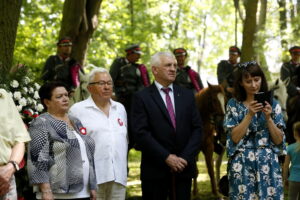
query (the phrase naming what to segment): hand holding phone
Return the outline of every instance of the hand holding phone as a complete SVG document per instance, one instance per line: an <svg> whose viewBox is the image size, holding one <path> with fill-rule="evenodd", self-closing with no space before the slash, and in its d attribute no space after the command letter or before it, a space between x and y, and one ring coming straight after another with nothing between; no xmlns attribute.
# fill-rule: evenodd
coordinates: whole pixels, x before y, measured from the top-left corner
<svg viewBox="0 0 300 200"><path fill-rule="evenodd" d="M272 95L273 97L272 91L267 91L269 92L259 92L254 95L254 101L255 99L258 103L262 103L264 107L266 105L265 101L267 101L271 106L272 104Z"/></svg>

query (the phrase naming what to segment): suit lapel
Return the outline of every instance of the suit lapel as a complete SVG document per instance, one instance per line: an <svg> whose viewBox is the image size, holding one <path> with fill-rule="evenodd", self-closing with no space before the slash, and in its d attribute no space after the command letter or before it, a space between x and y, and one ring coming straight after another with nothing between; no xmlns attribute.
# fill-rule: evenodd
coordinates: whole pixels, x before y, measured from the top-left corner
<svg viewBox="0 0 300 200"><path fill-rule="evenodd" d="M164 116L168 119L169 122L172 126L172 124L168 111L164 102L155 84L153 83L150 87L150 94L152 97L154 101L158 106L162 112Z"/></svg>

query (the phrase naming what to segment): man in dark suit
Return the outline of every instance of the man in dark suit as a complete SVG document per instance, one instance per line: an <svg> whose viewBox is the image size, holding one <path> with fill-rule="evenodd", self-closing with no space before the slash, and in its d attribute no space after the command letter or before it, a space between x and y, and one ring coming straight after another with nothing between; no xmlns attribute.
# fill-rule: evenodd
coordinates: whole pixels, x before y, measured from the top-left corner
<svg viewBox="0 0 300 200"><path fill-rule="evenodd" d="M151 59L152 71L156 81L149 87L141 91L136 93L133 100L131 116L132 120L132 128L137 146L142 152L141 171L142 191L144 200L166 200L169 196L169 199L184 200L190 199L191 187L191 181L196 171L196 164L195 157L198 153L200 149L201 139L201 121L195 104L193 92L173 84L176 77L176 72L177 62L173 54L168 52L158 52Z"/></svg>

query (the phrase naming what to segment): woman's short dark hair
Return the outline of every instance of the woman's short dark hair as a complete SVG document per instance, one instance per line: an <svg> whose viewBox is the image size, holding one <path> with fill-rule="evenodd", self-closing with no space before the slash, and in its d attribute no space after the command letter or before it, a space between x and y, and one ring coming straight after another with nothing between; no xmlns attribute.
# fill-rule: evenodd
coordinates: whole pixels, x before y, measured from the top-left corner
<svg viewBox="0 0 300 200"><path fill-rule="evenodd" d="M39 94L41 102L45 109L46 111L47 109L47 108L45 104L44 105L44 100L47 99L47 100L51 100L53 90L57 88L58 87L63 87L68 91L69 91L67 85L62 82L56 81L52 81L54 82L47 82L41 86L39 90Z"/></svg>
<svg viewBox="0 0 300 200"><path fill-rule="evenodd" d="M251 76L252 77L257 76L261 77L261 85L259 93L260 92L266 92L268 91L268 87L266 79L264 74L262 70L256 61L249 61L251 62L246 62L238 64L237 69L234 73L235 80L234 83L234 92L233 96L239 101L245 101L247 96L245 89L241 85L243 78L247 78Z"/></svg>

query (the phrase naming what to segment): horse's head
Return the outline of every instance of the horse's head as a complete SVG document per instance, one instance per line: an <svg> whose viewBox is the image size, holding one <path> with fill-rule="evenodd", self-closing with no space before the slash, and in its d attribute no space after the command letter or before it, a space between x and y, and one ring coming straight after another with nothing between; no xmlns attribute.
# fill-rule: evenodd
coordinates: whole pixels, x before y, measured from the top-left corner
<svg viewBox="0 0 300 200"><path fill-rule="evenodd" d="M288 84L287 82L283 82L279 79L278 79L273 83L274 82L269 83L270 90L274 91L273 92L273 95L275 99L277 99L282 109L282 111L285 121L287 120L286 105L288 95L287 94L286 85Z"/></svg>
<svg viewBox="0 0 300 200"><path fill-rule="evenodd" d="M211 85L209 82L208 84L208 91L209 97L211 100L211 104L213 109L217 114L221 114L221 112L224 116L225 112L225 95L224 88L220 85Z"/></svg>
<svg viewBox="0 0 300 200"><path fill-rule="evenodd" d="M196 102L200 112L203 122L207 121L215 125L216 130L218 133L218 129L223 129L223 123L225 112L225 95L223 87L220 85L212 85L208 83L208 87L203 89L198 93L196 95Z"/></svg>

